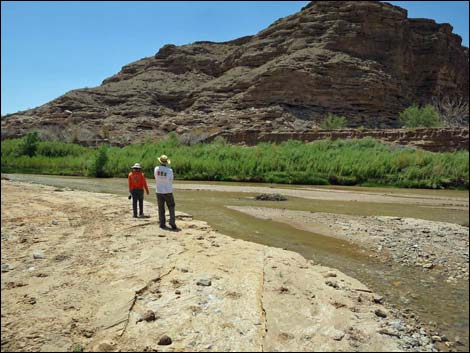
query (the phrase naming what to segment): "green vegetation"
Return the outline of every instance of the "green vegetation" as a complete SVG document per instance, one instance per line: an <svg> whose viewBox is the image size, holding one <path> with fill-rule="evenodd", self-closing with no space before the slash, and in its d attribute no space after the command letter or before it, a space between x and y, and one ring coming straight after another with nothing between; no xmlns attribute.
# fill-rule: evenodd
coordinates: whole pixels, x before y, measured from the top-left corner
<svg viewBox="0 0 470 353"><path fill-rule="evenodd" d="M101 178L99 177L105 177L106 175L105 167L108 160L107 152L108 148L106 145L102 145L99 149L97 154L96 155L93 160L91 170L89 175Z"/></svg>
<svg viewBox="0 0 470 353"><path fill-rule="evenodd" d="M323 129L331 130L336 129L340 129L345 128L347 124L347 120L346 118L342 116L338 116L330 114L328 114L324 121L319 126Z"/></svg>
<svg viewBox="0 0 470 353"><path fill-rule="evenodd" d="M261 143L254 147L250 147L228 144L222 139L206 144L201 143L190 146L182 145L177 138L171 137L163 141L130 145L122 148L116 147L88 148L69 143L39 141L35 155L29 156L26 152L18 153L22 139L2 141L1 172L7 172L70 175L98 175L97 170L101 176L126 177L134 163L140 162L149 178L153 178L153 169L157 162L158 155L165 154L170 157L176 178L190 180L266 182L279 183L308 184L369 185L391 185L401 187L432 188L442 188L455 187L469 189L469 151L462 151L450 153L434 153L400 146L396 147L380 143L372 138L344 140L324 140L308 144L298 141L289 141L279 144Z"/></svg>
<svg viewBox="0 0 470 353"><path fill-rule="evenodd" d="M435 108L431 105L427 105L421 108L415 105L414 105L401 112L399 116L401 121L406 128L431 127L440 127L444 125L438 113Z"/></svg>
<svg viewBox="0 0 470 353"><path fill-rule="evenodd" d="M40 140L38 132L32 132L30 133L29 133L24 137L19 145L18 149L18 153L26 155L31 157L35 155L36 153L38 144Z"/></svg>

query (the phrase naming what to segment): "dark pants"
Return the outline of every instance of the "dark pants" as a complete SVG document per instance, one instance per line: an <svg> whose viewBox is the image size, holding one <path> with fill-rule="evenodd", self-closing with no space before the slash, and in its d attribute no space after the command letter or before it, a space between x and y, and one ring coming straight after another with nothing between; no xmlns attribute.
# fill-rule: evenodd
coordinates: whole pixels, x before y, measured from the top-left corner
<svg viewBox="0 0 470 353"><path fill-rule="evenodd" d="M139 215L143 215L143 208L144 190L142 189L133 189L135 190L131 190L132 200L133 209L133 213L134 217L137 217L137 200L139 203L139 211L140 209Z"/></svg>
<svg viewBox="0 0 470 353"><path fill-rule="evenodd" d="M175 220L175 203L174 198L172 193L163 194L159 193L156 194L157 197L159 220L161 226L164 226L166 222L165 215L165 202L169 210L170 216L169 224L176 227Z"/></svg>

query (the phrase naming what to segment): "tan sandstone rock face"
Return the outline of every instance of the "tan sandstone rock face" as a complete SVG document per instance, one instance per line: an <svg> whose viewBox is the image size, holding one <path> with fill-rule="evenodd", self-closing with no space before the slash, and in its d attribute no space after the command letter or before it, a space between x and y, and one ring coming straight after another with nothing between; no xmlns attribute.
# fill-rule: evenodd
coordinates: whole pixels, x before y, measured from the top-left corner
<svg viewBox="0 0 470 353"><path fill-rule="evenodd" d="M226 42L197 42L181 46L165 45L152 57L143 58L123 67L119 73L104 80L100 87L73 90L42 106L2 117L2 138L21 136L33 129L39 129L44 137L93 144L104 141L122 145L146 137L161 137L172 131L181 134L192 132L202 138L225 129L231 132L258 129L264 132L302 132L316 126L326 113L346 115L350 127L398 127L398 113L414 103L426 103L436 96L461 97L468 101L468 48L462 46L460 36L453 34L450 24L437 24L432 20L407 18L406 10L383 2L367 1L315 1L293 15L280 19L258 34Z"/></svg>
<svg viewBox="0 0 470 353"><path fill-rule="evenodd" d="M2 265L9 264L1 276L2 300L2 350L69 351L82 347L87 351L280 351L398 351L405 349L405 338L409 340L414 331L394 332L391 323L396 314L385 307L369 289L356 280L336 270L311 263L296 253L234 239L216 232L204 222L193 220L190 215L178 214L179 232L161 230L158 226L156 210L146 202L146 212L151 218L133 220L127 198L113 195L54 189L49 187L2 180ZM33 254L40 251L43 258L34 258Z"/></svg>

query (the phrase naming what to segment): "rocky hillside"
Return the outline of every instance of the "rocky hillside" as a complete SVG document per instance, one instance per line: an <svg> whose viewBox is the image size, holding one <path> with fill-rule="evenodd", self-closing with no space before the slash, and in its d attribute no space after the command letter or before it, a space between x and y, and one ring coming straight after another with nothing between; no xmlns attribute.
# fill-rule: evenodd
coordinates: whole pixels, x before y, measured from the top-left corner
<svg viewBox="0 0 470 353"><path fill-rule="evenodd" d="M428 103L433 97L448 96L468 100L469 81L468 48L461 45L461 37L452 33L452 25L438 24L429 19L408 19L406 10L386 3L370 1L314 1L293 15L280 19L258 34L224 42L197 42L183 46L165 45L152 57L144 58L123 67L119 73L104 80L99 87L74 90L42 106L2 117L2 138L20 136L33 129L40 130L44 137L92 144L106 139L117 145L152 137L163 136L174 130L177 134L208 135L222 131L239 132L249 128L269 132L305 132L317 126L327 112L346 116L350 127L362 126L375 128L398 127L398 113L413 103Z"/></svg>

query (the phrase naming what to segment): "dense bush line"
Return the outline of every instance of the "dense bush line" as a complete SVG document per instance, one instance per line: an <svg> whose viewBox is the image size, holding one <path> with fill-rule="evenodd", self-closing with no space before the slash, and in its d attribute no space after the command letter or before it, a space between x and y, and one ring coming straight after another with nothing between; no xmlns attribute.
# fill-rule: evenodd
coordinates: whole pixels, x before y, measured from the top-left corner
<svg viewBox="0 0 470 353"><path fill-rule="evenodd" d="M254 147L231 145L220 139L210 144L182 145L174 135L166 140L153 143L135 144L121 148L115 147L92 149L69 143L39 141L33 156L26 155L20 147L26 139L7 140L2 142L1 169L3 173L28 173L95 176L102 176L125 177L134 163L142 163L145 173L153 179L153 169L157 162L157 157L164 153L169 156L177 179L196 180L239 181L306 184L375 185L390 185L402 187L431 188L459 187L468 189L469 181L469 171L468 150L451 153L435 153L409 148L386 145L370 138L355 140L324 140L307 144L297 141L288 141L281 144L261 143Z"/></svg>

